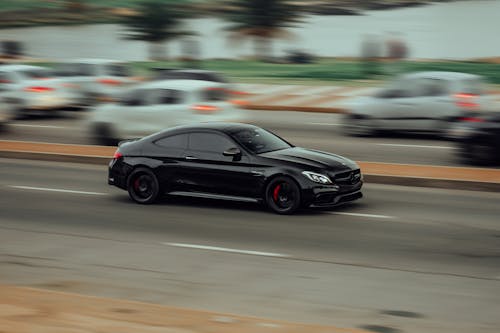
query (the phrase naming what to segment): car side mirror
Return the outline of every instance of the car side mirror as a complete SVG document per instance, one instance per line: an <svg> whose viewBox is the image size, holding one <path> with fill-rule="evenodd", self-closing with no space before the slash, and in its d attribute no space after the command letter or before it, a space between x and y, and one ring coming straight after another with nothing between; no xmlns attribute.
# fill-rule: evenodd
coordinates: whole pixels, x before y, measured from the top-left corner
<svg viewBox="0 0 500 333"><path fill-rule="evenodd" d="M223 152L224 157L225 156L229 156L233 157L233 161L239 161L241 158L242 154L240 149L236 147L232 147Z"/></svg>

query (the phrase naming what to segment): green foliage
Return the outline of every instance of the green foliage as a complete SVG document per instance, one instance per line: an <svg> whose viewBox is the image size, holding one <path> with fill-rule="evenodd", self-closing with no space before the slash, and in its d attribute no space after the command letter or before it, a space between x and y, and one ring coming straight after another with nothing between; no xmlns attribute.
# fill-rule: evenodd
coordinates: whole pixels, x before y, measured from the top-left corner
<svg viewBox="0 0 500 333"><path fill-rule="evenodd" d="M235 0L228 3L229 7L234 9L229 11L227 19L234 23L228 29L245 35L271 38L276 36L282 28L291 27L300 21L299 7L285 0Z"/></svg>
<svg viewBox="0 0 500 333"><path fill-rule="evenodd" d="M137 13L126 18L123 23L127 30L125 37L127 39L145 41L155 43L166 41L190 34L188 32L180 30L182 19L185 18L185 13L178 7L178 0L173 5L167 1L155 0L149 0L139 3L137 9Z"/></svg>
<svg viewBox="0 0 500 333"><path fill-rule="evenodd" d="M238 42L243 37L251 37L255 39L257 56L266 59L270 56L271 46L271 39L279 37L283 37L287 35L285 28L294 26L296 23L300 22L301 8L287 0L233 0L228 2L228 11L227 20L233 23L227 29L232 32L231 39Z"/></svg>

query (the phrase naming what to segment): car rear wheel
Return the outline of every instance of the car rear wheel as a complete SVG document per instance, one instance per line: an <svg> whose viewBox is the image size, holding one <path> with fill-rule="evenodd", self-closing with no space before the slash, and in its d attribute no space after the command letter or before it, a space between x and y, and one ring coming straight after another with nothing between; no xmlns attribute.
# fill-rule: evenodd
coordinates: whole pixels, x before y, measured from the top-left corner
<svg viewBox="0 0 500 333"><path fill-rule="evenodd" d="M265 201L268 207L276 213L281 214L292 214L300 207L301 199L300 191L299 187L294 180L288 177L277 177L270 182L266 188L265 197Z"/></svg>
<svg viewBox="0 0 500 333"><path fill-rule="evenodd" d="M370 119L365 117L361 118L351 116L347 116L344 120L343 129L345 134L350 136L365 137L374 135L375 131L373 127L372 121Z"/></svg>
<svg viewBox="0 0 500 333"><path fill-rule="evenodd" d="M93 131L94 139L96 144L106 146L113 146L117 145L119 140L115 139L113 136L113 131L109 124L102 123L95 125Z"/></svg>
<svg viewBox="0 0 500 333"><path fill-rule="evenodd" d="M153 203L158 199L160 192L160 187L157 178L154 173L150 170L146 168L138 168L132 172L128 178L127 187L128 192L131 199L138 203L143 204L149 204Z"/></svg>

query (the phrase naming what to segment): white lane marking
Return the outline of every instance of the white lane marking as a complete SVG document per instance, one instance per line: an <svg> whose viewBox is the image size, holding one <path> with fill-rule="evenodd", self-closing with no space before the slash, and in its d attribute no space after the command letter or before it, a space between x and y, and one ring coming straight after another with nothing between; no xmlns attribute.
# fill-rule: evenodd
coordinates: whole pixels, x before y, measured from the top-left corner
<svg viewBox="0 0 500 333"><path fill-rule="evenodd" d="M107 195L107 193L94 192L82 191L70 190L64 189L46 188L38 187L24 186L12 185L8 185L8 187L18 189L28 190L41 191L53 192L70 193L74 194L95 195Z"/></svg>
<svg viewBox="0 0 500 333"><path fill-rule="evenodd" d="M396 217L392 216L383 215L369 214L357 213L341 212L329 212L330 214L335 215L344 215L348 216L365 217L371 218L388 219L392 219Z"/></svg>
<svg viewBox="0 0 500 333"><path fill-rule="evenodd" d="M422 148L441 149L456 149L455 147L449 146L439 146L425 145L421 145L401 144L390 144L382 143L378 143L375 145L386 146L401 147L418 148Z"/></svg>
<svg viewBox="0 0 500 333"><path fill-rule="evenodd" d="M13 126L22 127L42 128L59 129L63 129L68 127L63 126L47 125L43 125L25 124L12 124Z"/></svg>
<svg viewBox="0 0 500 333"><path fill-rule="evenodd" d="M262 256L275 257L289 257L288 255L277 253L264 252L256 251L244 250L227 248L210 246L192 244L178 243L173 243L165 242L164 245L176 247L189 248L196 249L213 251L226 252L242 254Z"/></svg>
<svg viewBox="0 0 500 333"><path fill-rule="evenodd" d="M339 126L342 124L336 123L323 123L311 122L306 123L310 125L328 126Z"/></svg>

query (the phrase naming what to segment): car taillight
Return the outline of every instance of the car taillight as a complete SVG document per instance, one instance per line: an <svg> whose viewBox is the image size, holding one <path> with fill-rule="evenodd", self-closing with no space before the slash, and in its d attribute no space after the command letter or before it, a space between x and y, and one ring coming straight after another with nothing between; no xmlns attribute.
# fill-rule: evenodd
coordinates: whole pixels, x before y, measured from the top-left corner
<svg viewBox="0 0 500 333"><path fill-rule="evenodd" d="M114 158L115 160L120 158L124 156L123 155L119 150L116 150L113 156L113 160Z"/></svg>
<svg viewBox="0 0 500 333"><path fill-rule="evenodd" d="M122 82L118 80L112 79L99 79L98 82L102 84L109 85L120 85Z"/></svg>
<svg viewBox="0 0 500 333"><path fill-rule="evenodd" d="M232 100L229 100L230 103L234 105L241 106L243 106L248 104L250 103L246 100L243 100L236 99Z"/></svg>
<svg viewBox="0 0 500 333"><path fill-rule="evenodd" d="M469 116L471 117L463 117L459 118L459 121L464 122L484 122L484 119L483 119L479 117Z"/></svg>
<svg viewBox="0 0 500 333"><path fill-rule="evenodd" d="M32 86L34 87L28 87L24 89L25 91L30 92L47 92L52 91L55 89L50 87L36 86Z"/></svg>
<svg viewBox="0 0 500 333"><path fill-rule="evenodd" d="M210 105L195 105L191 108L194 110L200 113L210 113L218 111L220 109L216 106Z"/></svg>
<svg viewBox="0 0 500 333"><path fill-rule="evenodd" d="M240 95L240 96L242 95L247 96L245 95L250 95L250 93L243 91L232 90L228 90L228 93L234 95Z"/></svg>
<svg viewBox="0 0 500 333"><path fill-rule="evenodd" d="M477 98L480 96L476 94L466 93L458 93L454 95L456 105L460 107L460 108L471 109L476 109L480 106L477 102Z"/></svg>

